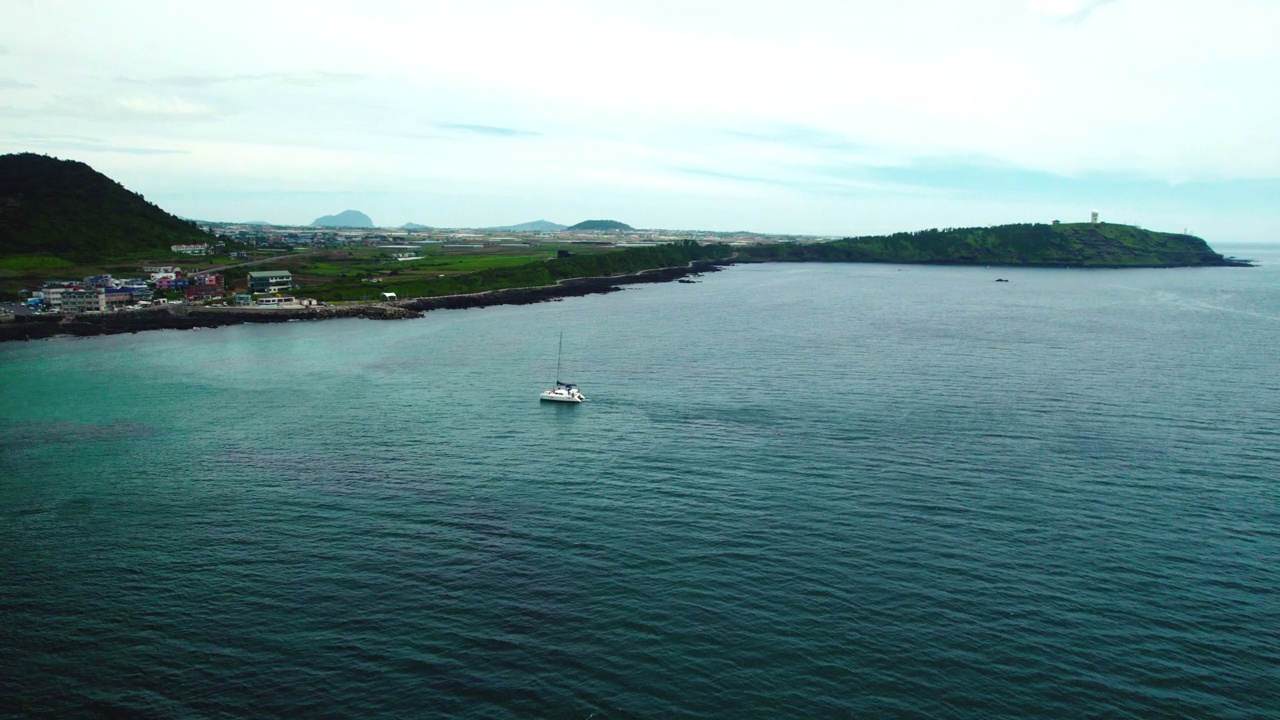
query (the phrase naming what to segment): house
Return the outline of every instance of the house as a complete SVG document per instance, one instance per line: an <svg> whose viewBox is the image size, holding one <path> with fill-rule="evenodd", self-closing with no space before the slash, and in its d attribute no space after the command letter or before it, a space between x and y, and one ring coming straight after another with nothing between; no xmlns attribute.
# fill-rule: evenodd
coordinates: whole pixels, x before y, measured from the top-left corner
<svg viewBox="0 0 1280 720"><path fill-rule="evenodd" d="M208 273L195 274L191 275L188 280L189 284L188 292L189 296L193 291L198 291L198 294L205 295L219 295L223 294L225 288L223 275L216 273L206 272Z"/></svg>
<svg viewBox="0 0 1280 720"><path fill-rule="evenodd" d="M185 278L167 277L161 277L155 281L155 289L166 290L179 289L187 287L189 281Z"/></svg>
<svg viewBox="0 0 1280 720"><path fill-rule="evenodd" d="M202 244L180 244L171 246L171 251L175 253L180 253L194 255L208 255L211 246L207 243Z"/></svg>
<svg viewBox="0 0 1280 720"><path fill-rule="evenodd" d="M84 278L83 285L89 288L120 288L121 282L115 279L109 274L103 274Z"/></svg>
<svg viewBox="0 0 1280 720"><path fill-rule="evenodd" d="M82 289L77 285L68 281L50 281L40 290L32 293L32 297L38 297L43 299L45 305L49 308L57 310L61 308L61 300L62 296L67 290Z"/></svg>
<svg viewBox="0 0 1280 720"><path fill-rule="evenodd" d="M213 285L194 284L187 287L185 293L186 299L190 301L206 301L213 298L221 297L225 292L222 287Z"/></svg>
<svg viewBox="0 0 1280 720"><path fill-rule="evenodd" d="M222 274L214 273L193 274L189 279L189 283L185 295L188 300L202 301L221 296L225 294Z"/></svg>
<svg viewBox="0 0 1280 720"><path fill-rule="evenodd" d="M288 290L292 289L292 274L288 271L262 271L248 273L248 292L253 293L265 292L270 293Z"/></svg>
<svg viewBox="0 0 1280 720"><path fill-rule="evenodd" d="M383 301L391 301L397 299L396 293L392 292L383 292L381 294Z"/></svg>
<svg viewBox="0 0 1280 720"><path fill-rule="evenodd" d="M222 275L217 273L210 273L206 272L190 276L190 284L198 286L210 286L223 287L224 279Z"/></svg>

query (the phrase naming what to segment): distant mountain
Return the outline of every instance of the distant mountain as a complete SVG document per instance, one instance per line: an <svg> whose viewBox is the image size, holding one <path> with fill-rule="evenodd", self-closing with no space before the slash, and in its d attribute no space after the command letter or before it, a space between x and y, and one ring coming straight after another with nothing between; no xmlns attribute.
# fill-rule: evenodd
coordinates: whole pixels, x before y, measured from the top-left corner
<svg viewBox="0 0 1280 720"><path fill-rule="evenodd" d="M567 228L567 226L543 220L528 222L514 225L485 228L485 230L504 231L545 232L553 232L563 230Z"/></svg>
<svg viewBox="0 0 1280 720"><path fill-rule="evenodd" d="M0 155L0 256L25 255L50 255L75 262L88 262L154 251L168 253L170 245L214 242L215 238L200 231L194 223L173 216L84 163L29 153Z"/></svg>
<svg viewBox="0 0 1280 720"><path fill-rule="evenodd" d="M374 224L370 217L360 211L352 210L347 210L335 215L328 215L316 219L311 225L317 227L373 228Z"/></svg>
<svg viewBox="0 0 1280 720"><path fill-rule="evenodd" d="M410 230L426 230L433 229L432 226L429 226L411 222L408 222L401 226L401 229Z"/></svg>
<svg viewBox="0 0 1280 720"><path fill-rule="evenodd" d="M566 228L570 231L582 230L593 231L618 230L634 230L631 226L617 221L609 220L588 220Z"/></svg>

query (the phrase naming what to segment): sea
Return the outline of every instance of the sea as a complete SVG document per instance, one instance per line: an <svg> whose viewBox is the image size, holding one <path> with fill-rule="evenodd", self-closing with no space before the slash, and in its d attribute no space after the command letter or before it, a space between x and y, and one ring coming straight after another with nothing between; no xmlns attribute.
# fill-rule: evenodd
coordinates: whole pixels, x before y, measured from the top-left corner
<svg viewBox="0 0 1280 720"><path fill-rule="evenodd" d="M412 321L334 320L2 344L0 358L0 718L1280 718L1280 247L1227 248L1259 267L1123 270L825 264L738 265L697 279L541 304L432 312ZM538 402L556 379L577 383L589 401L576 406Z"/></svg>

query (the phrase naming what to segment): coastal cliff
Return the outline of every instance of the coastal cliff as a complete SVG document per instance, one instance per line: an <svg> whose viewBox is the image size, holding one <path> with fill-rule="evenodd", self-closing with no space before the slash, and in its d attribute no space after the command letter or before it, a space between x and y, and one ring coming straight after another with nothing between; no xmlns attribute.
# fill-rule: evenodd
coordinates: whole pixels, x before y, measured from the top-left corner
<svg viewBox="0 0 1280 720"><path fill-rule="evenodd" d="M52 315L20 316L0 325L0 341L37 339L59 335L88 336L131 333L149 330L213 328L243 323L277 323L295 320L312 320L351 317L374 319L402 319L418 317L419 313L399 307L378 304L311 308L224 308L193 306L163 306L142 310L105 313L88 313L68 316Z"/></svg>
<svg viewBox="0 0 1280 720"><path fill-rule="evenodd" d="M495 290L462 295L409 299L387 303L341 305L301 308L226 308L199 306L161 306L143 310L106 313L89 313L70 316L48 315L19 316L0 324L0 341L41 339L60 335L85 336L133 333L150 330L213 328L244 323L277 323L300 320L318 320L340 318L357 318L387 320L416 318L430 310L480 308L498 305L522 305L622 290L622 285L667 282L717 270L728 261L698 261L683 267L653 269L630 275L570 279L548 286Z"/></svg>

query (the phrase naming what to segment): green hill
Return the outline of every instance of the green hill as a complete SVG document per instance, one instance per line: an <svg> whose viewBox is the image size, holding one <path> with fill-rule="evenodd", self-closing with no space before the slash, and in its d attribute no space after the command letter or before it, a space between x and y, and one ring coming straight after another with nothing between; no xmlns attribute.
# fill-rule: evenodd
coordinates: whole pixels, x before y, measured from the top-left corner
<svg viewBox="0 0 1280 720"><path fill-rule="evenodd" d="M617 221L609 220L587 220L566 228L570 231L596 231L619 230L634 230L631 226Z"/></svg>
<svg viewBox="0 0 1280 720"><path fill-rule="evenodd" d="M542 232L553 232L567 229L566 226L544 220L538 220L514 225L484 228L484 229L494 231Z"/></svg>
<svg viewBox="0 0 1280 720"><path fill-rule="evenodd" d="M83 163L29 153L0 155L0 257L23 255L53 256L68 261L83 263L153 251L168 253L170 245L211 242L213 238L199 230L193 223L173 216Z"/></svg>
<svg viewBox="0 0 1280 720"><path fill-rule="evenodd" d="M744 259L770 261L867 262L987 265L1130 267L1206 266L1244 264L1215 253L1204 240L1195 236L1157 232L1127 225L1078 223L1056 225L1038 224L1019 224L988 227L904 232L886 236L853 237L825 243L762 245L743 252Z"/></svg>

